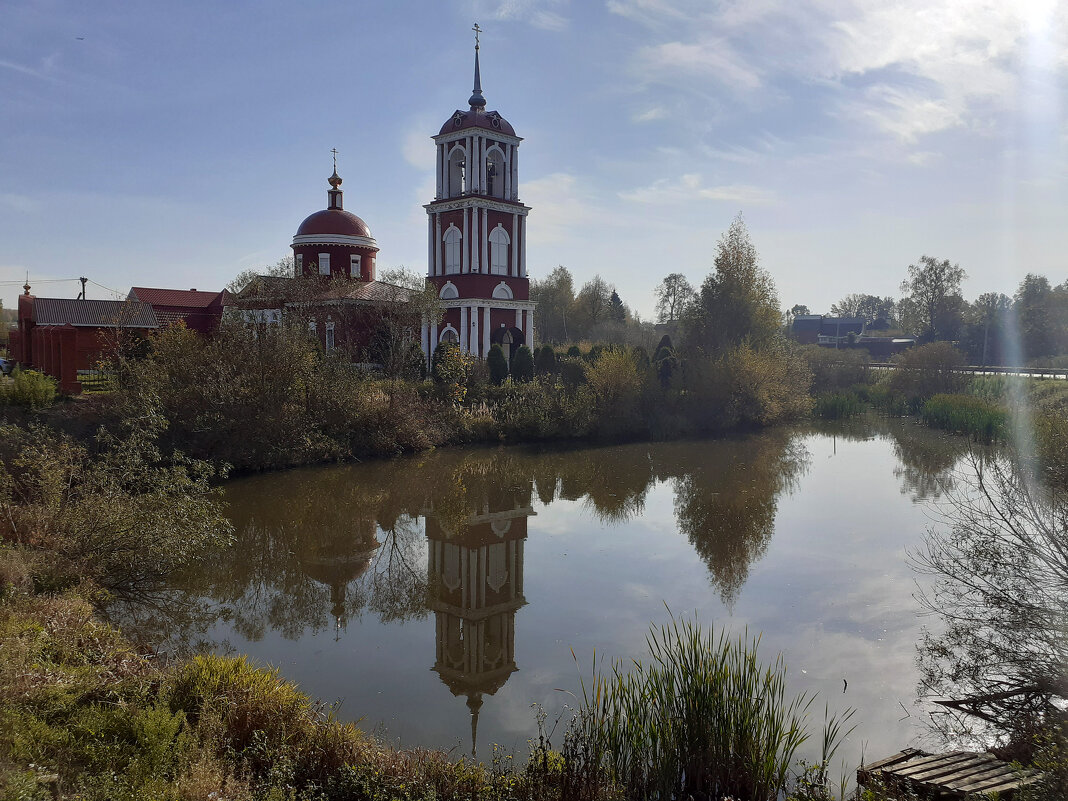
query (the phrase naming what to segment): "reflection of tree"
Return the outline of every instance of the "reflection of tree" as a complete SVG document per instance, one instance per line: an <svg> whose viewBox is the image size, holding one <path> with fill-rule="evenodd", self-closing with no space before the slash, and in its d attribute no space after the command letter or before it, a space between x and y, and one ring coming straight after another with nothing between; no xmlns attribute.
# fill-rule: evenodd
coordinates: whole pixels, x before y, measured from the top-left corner
<svg viewBox="0 0 1068 801"><path fill-rule="evenodd" d="M910 495L915 502L935 500L953 488L953 469L959 460L974 447L970 440L964 437L937 432L918 424L902 422L896 425L888 426L887 431L892 439L895 454L900 462L900 466L895 468L894 474L901 482L901 493Z"/></svg>
<svg viewBox="0 0 1068 801"><path fill-rule="evenodd" d="M295 640L307 632L319 632L369 613L386 623L428 615L427 547L422 518L433 518L435 526L462 540L487 515L528 510L536 496L544 504L559 499L578 501L604 522L620 523L642 512L648 491L656 483L675 479L677 520L707 564L725 599L733 598L745 579L750 561L762 554L774 524L776 497L800 469L804 459L785 432L767 432L743 440L633 445L580 449L485 448L444 450L391 461L297 470L244 478L230 483L225 491L238 544L183 575L152 600L166 607L124 608L124 626L141 617L146 632L159 629L173 612L172 640L192 643L220 619L246 639L257 640L270 629Z"/></svg>
<svg viewBox="0 0 1068 801"><path fill-rule="evenodd" d="M707 566L725 604L732 604L746 580L750 564L762 556L773 534L778 495L790 487L807 466L807 451L782 430L743 440L725 441L717 444L716 457L695 459L680 472L675 481L675 509L678 526L687 536Z"/></svg>
<svg viewBox="0 0 1068 801"><path fill-rule="evenodd" d="M1068 692L1068 498L1063 491L1040 491L1009 460L973 457L968 473L962 472L943 509L946 532L929 534L924 550L912 557L916 568L935 577L933 589L921 598L927 608L944 619L945 629L942 634L927 633L920 651L923 696L937 696L946 714L934 716L943 732L956 740L971 733L1003 735L1004 741L1023 748L1034 745L1034 733L1052 722L1064 723ZM1013 754L1026 759L1026 751Z"/></svg>

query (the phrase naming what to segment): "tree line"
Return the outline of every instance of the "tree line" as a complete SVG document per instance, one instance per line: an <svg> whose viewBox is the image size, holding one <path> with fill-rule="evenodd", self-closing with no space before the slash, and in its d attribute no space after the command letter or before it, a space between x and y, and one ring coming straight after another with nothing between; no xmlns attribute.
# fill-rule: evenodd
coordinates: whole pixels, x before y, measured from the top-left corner
<svg viewBox="0 0 1068 801"><path fill-rule="evenodd" d="M971 302L962 297L961 284L968 274L959 264L925 255L907 268L907 275L900 285L901 297L897 299L862 293L848 294L830 307L830 315L865 319L870 329L886 333L915 336L919 342L951 341L964 351L971 363L987 365L1031 364L1037 366L1068 354L1068 279L1056 286L1044 275L1027 273L1011 297L1003 293L985 292ZM794 316L810 313L809 307L799 304L786 311L787 324Z"/></svg>

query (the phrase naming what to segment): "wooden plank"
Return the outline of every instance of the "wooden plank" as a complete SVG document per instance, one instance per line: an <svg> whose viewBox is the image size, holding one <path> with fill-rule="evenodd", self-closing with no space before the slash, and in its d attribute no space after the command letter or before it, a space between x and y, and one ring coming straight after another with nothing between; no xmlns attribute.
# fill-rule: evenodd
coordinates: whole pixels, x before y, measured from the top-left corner
<svg viewBox="0 0 1068 801"><path fill-rule="evenodd" d="M953 788L965 793L988 792L995 790L1014 789L1022 785L1025 779L1030 779L1030 783L1038 779L1038 775L1029 777L1018 775L1011 769L997 777L990 777L984 780L977 780L960 788Z"/></svg>
<svg viewBox="0 0 1068 801"><path fill-rule="evenodd" d="M982 767L968 771L963 771L958 774L942 777L935 781L929 782L929 786L940 789L957 790L990 781L998 782L1012 776L1011 771L1007 773L1004 769L1005 765L987 765Z"/></svg>
<svg viewBox="0 0 1068 801"><path fill-rule="evenodd" d="M924 767L942 762L951 757L958 757L969 756L970 752L959 751L944 754L926 755L920 758L910 760L891 769L884 772L897 774L901 772Z"/></svg>
<svg viewBox="0 0 1068 801"><path fill-rule="evenodd" d="M859 770L869 773L888 765L897 763L908 759L916 755L929 756L926 752L921 751L917 749L907 748L891 756L866 765L862 765Z"/></svg>
<svg viewBox="0 0 1068 801"><path fill-rule="evenodd" d="M894 774L902 777L923 780L931 777L950 774L971 764L978 764L983 760L978 760L976 754L964 753L936 761L929 761L924 764L915 766L909 765L897 771L893 771Z"/></svg>

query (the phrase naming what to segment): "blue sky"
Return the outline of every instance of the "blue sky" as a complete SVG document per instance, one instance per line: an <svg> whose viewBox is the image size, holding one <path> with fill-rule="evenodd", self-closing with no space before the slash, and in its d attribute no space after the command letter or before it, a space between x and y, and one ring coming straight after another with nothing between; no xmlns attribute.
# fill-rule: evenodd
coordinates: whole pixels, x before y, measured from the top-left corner
<svg viewBox="0 0 1068 801"><path fill-rule="evenodd" d="M1045 273L1056 284L1068 278L1068 4L1054 0L826 0L714 2L703 0L460 0L456 2L63 2L59 0L0 0L0 298L11 308L27 270L37 295L74 297L77 283L44 283L83 275L123 293L132 285L218 289L241 270L278 261L302 218L325 205L331 148L338 148L346 207L366 219L381 248L379 269L403 265L426 271L425 204L433 193L433 133L471 94L473 22L482 25L482 78L489 109L499 110L520 134L520 197L532 207L528 262L535 279L563 263L580 283L600 272L641 316L652 317L654 287L667 272L684 272L696 286L710 270L717 239L740 210L785 307L801 302L819 312L850 291L896 296L908 264L924 253L958 262L969 272L964 295L1013 290L1026 271ZM89 297L109 296L91 284Z"/></svg>

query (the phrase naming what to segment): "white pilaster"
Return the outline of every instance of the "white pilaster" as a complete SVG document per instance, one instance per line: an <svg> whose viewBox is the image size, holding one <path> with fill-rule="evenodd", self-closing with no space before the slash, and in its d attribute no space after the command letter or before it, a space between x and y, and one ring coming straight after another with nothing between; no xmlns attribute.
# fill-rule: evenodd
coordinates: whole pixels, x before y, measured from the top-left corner
<svg viewBox="0 0 1068 801"><path fill-rule="evenodd" d="M504 148L507 155L506 169L505 172L503 197L506 199L512 199L512 155L513 150L512 146L508 145Z"/></svg>
<svg viewBox="0 0 1068 801"><path fill-rule="evenodd" d="M511 170L512 178L512 200L518 200L518 148L514 145L512 148Z"/></svg>
<svg viewBox="0 0 1068 801"><path fill-rule="evenodd" d="M482 235L481 239L482 249L482 266L481 270L483 274L490 274L490 267L489 259L491 247L488 238L490 232L488 220L488 209L483 209L482 214Z"/></svg>
<svg viewBox="0 0 1068 801"><path fill-rule="evenodd" d="M471 209L471 223L472 227L471 246L471 272L478 272L480 260L479 256L480 244L479 222L477 209Z"/></svg>
<svg viewBox="0 0 1068 801"><path fill-rule="evenodd" d="M468 311L468 307L462 306L460 309L460 346L461 352L467 353L469 349L469 334Z"/></svg>
<svg viewBox="0 0 1068 801"><path fill-rule="evenodd" d="M532 308L526 310L526 326L524 330L525 334L525 339L526 345L533 350L534 344L534 309Z"/></svg>
<svg viewBox="0 0 1068 801"><path fill-rule="evenodd" d="M468 208L462 209L463 217L462 264L461 273L468 273L470 269L469 261L470 241L469 235Z"/></svg>
<svg viewBox="0 0 1068 801"><path fill-rule="evenodd" d="M473 137L469 135L465 138L466 146L467 162L465 168L465 173L468 193L472 190L475 179L474 171L472 168L474 163L473 158Z"/></svg>
<svg viewBox="0 0 1068 801"><path fill-rule="evenodd" d="M519 226L518 221L518 214L513 213L511 240L511 268L509 274L512 276L519 276L518 261L518 253L519 249L518 244L519 240L518 235Z"/></svg>
<svg viewBox="0 0 1068 801"><path fill-rule="evenodd" d="M484 189L488 186L487 179L487 165L485 155L485 139L479 136L479 165L480 187L480 192L484 194Z"/></svg>
<svg viewBox="0 0 1068 801"><path fill-rule="evenodd" d="M443 271L441 262L443 249L442 242L441 221L440 214L434 213L435 225L435 235L433 247L434 251L433 263L434 267L434 275L441 275Z"/></svg>
<svg viewBox="0 0 1068 801"><path fill-rule="evenodd" d="M488 306L482 306L482 314L484 315L483 330L483 338L482 359L487 356L490 349L490 310Z"/></svg>
<svg viewBox="0 0 1068 801"><path fill-rule="evenodd" d="M430 327L429 352L432 355L438 344L438 325L434 325Z"/></svg>
<svg viewBox="0 0 1068 801"><path fill-rule="evenodd" d="M527 276L526 249L526 216L522 216L520 250L521 254L520 259L520 270L519 274L522 278Z"/></svg>
<svg viewBox="0 0 1068 801"><path fill-rule="evenodd" d="M477 345L478 337L478 306L472 306L469 310L470 325L469 326L469 336L468 340L469 352L478 355L478 349Z"/></svg>
<svg viewBox="0 0 1068 801"><path fill-rule="evenodd" d="M516 309L516 314L515 327L523 331L523 309Z"/></svg>
<svg viewBox="0 0 1068 801"><path fill-rule="evenodd" d="M421 326L421 346L424 353L424 357L425 363L429 366L432 353L429 347L429 324L424 320Z"/></svg>
<svg viewBox="0 0 1068 801"><path fill-rule="evenodd" d="M428 251L427 274L429 276L434 276L434 230L433 215L428 215Z"/></svg>

